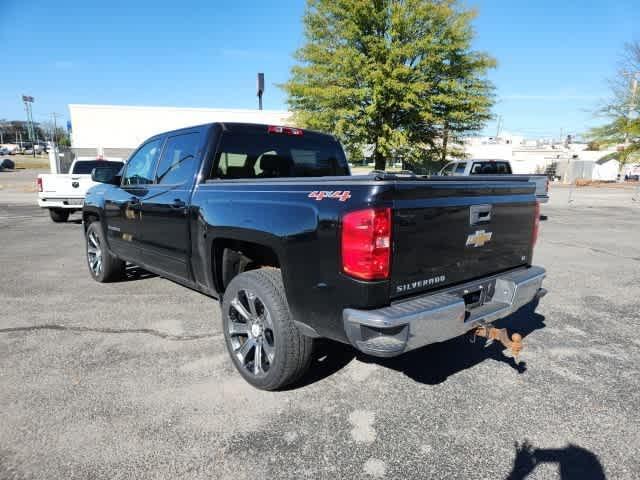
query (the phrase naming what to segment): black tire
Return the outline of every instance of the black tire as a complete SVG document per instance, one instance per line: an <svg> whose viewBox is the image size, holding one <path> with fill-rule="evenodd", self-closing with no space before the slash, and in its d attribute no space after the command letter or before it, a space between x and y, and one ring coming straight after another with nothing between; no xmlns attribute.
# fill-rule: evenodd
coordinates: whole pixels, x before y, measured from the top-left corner
<svg viewBox="0 0 640 480"><path fill-rule="evenodd" d="M299 379L309 369L313 347L313 339L302 335L294 324L287 301L280 270L273 268L263 268L242 273L233 278L225 291L222 309L223 327L227 349L236 368L246 381L256 388L264 390L277 390L289 385ZM254 341L265 345L258 350L262 353L260 364L269 368L265 371L263 370L258 374L254 374L255 358L251 367L238 357L245 343L250 340L253 333L247 333L245 341L243 334L236 335L231 333L231 325L237 325L245 320L232 305L232 301L243 298L248 302L246 292L252 292L259 302L254 307L261 306L264 324L262 341L258 337ZM268 358L267 345L272 353L272 360ZM270 344L265 344L269 337L271 331ZM254 346L253 350L254 356L257 350ZM249 358L251 350L246 353ZM249 304L244 302L245 308ZM251 328L246 329L251 332Z"/></svg>
<svg viewBox="0 0 640 480"><path fill-rule="evenodd" d="M99 222L91 222L88 227L85 234L86 254L87 264L91 275L96 282L105 283L121 280L124 276L125 268L125 262L121 260L109 251ZM99 256L99 261L95 260Z"/></svg>
<svg viewBox="0 0 640 480"><path fill-rule="evenodd" d="M58 209L50 208L49 211L50 216L53 222L58 223L62 223L67 222L68 219L70 214L70 211L65 209Z"/></svg>

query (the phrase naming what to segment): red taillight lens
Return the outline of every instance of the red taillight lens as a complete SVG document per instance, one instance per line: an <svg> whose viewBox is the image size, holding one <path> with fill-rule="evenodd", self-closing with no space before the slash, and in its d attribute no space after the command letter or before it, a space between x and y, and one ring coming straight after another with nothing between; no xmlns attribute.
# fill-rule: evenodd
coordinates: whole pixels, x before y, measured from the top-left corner
<svg viewBox="0 0 640 480"><path fill-rule="evenodd" d="M37 178L36 182L37 184L37 188L38 192L43 192L43 187L42 178Z"/></svg>
<svg viewBox="0 0 640 480"><path fill-rule="evenodd" d="M540 206L539 202L536 201L534 212L534 222L532 236L532 246L535 246L536 243L538 238L540 221Z"/></svg>
<svg viewBox="0 0 640 480"><path fill-rule="evenodd" d="M303 130L301 129L289 127L279 126L268 126L268 133L281 134L291 135L296 136L303 136Z"/></svg>
<svg viewBox="0 0 640 480"><path fill-rule="evenodd" d="M391 240L391 208L371 208L347 213L342 220L342 266L343 272L355 278L366 280L380 280L389 278L390 266Z"/></svg>

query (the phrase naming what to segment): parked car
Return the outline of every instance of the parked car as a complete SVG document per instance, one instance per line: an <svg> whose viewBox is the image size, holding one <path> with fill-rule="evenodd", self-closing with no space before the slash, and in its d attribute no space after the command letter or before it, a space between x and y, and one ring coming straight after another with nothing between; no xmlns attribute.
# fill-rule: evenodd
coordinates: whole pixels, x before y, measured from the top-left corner
<svg viewBox="0 0 640 480"><path fill-rule="evenodd" d="M461 176L484 175L513 175L511 166L509 162L505 160L488 160L472 159L470 160L458 160L450 162L440 170L439 175L446 176ZM549 181L547 175L532 175L527 174L523 175L519 175L527 178L536 185L536 198L541 203L547 203L549 199L548 193Z"/></svg>
<svg viewBox="0 0 640 480"><path fill-rule="evenodd" d="M420 177L378 173L367 176L351 176L342 147L333 136L296 128L232 123L214 123L159 134L147 140L135 151L122 171L96 167L92 179L103 183L88 190L83 208L87 263L91 276L100 283L122 279L126 261L220 300L226 345L236 369L254 387L270 390L287 386L303 375L310 363L314 338L323 337L346 343L369 355L387 358L473 331L482 336L491 330L490 325L543 295L544 269L531 264L539 223L539 210L532 184L523 176Z"/></svg>
<svg viewBox="0 0 640 480"><path fill-rule="evenodd" d="M625 165L623 169L623 178L628 181L636 181L640 180L640 164L631 164L629 165Z"/></svg>
<svg viewBox="0 0 640 480"><path fill-rule="evenodd" d="M41 174L37 176L38 205L49 210L50 218L57 223L67 221L70 214L76 211L81 210L87 190L96 183L91 178L91 173L94 168L99 167L117 172L122 168L123 161L89 160L75 160L70 167L70 174Z"/></svg>
<svg viewBox="0 0 640 480"><path fill-rule="evenodd" d="M13 155L19 153L20 153L20 149L19 145L15 144L6 144L1 147L0 146L0 150L2 150L6 153L0 153L0 154L4 154Z"/></svg>

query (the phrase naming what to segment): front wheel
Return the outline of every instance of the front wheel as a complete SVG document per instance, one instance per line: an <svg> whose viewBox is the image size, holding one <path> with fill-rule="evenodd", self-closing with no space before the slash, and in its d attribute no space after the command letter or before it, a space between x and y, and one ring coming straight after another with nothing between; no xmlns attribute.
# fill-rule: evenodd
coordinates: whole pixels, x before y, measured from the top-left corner
<svg viewBox="0 0 640 480"><path fill-rule="evenodd" d="M60 209L50 208L49 211L50 216L53 222L58 223L62 223L67 222L68 219L70 214L70 211L65 209Z"/></svg>
<svg viewBox="0 0 640 480"><path fill-rule="evenodd" d="M92 222L87 228L85 237L86 241L86 257L90 273L95 280L102 283L120 280L124 276L125 262L116 257L108 250L101 227L99 222Z"/></svg>
<svg viewBox="0 0 640 480"><path fill-rule="evenodd" d="M313 343L312 339L301 334L293 322L286 299L280 270L273 268L263 268L242 273L233 278L225 292L222 308L223 326L227 349L237 370L254 387L265 390L276 390L293 383L305 373L310 365Z"/></svg>

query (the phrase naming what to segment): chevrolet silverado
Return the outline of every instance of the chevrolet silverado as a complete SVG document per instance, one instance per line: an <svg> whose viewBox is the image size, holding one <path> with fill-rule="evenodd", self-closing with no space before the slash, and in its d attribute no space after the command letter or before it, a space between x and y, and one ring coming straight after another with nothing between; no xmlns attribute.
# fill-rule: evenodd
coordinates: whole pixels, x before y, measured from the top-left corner
<svg viewBox="0 0 640 480"><path fill-rule="evenodd" d="M333 136L291 127L226 123L214 123L159 134L145 141L132 155L123 168L99 167L92 171L93 180L102 183L88 190L83 209L87 262L91 276L100 283L122 279L126 261L220 300L226 346L237 370L252 386L269 390L281 388L300 378L309 366L314 338L323 337L346 343L371 356L389 357L474 331L480 336L503 341L517 354L520 338L505 339L490 325L543 295L544 269L531 264L540 213L532 182L510 175L469 177L405 176L381 173L352 177L342 147Z"/></svg>

